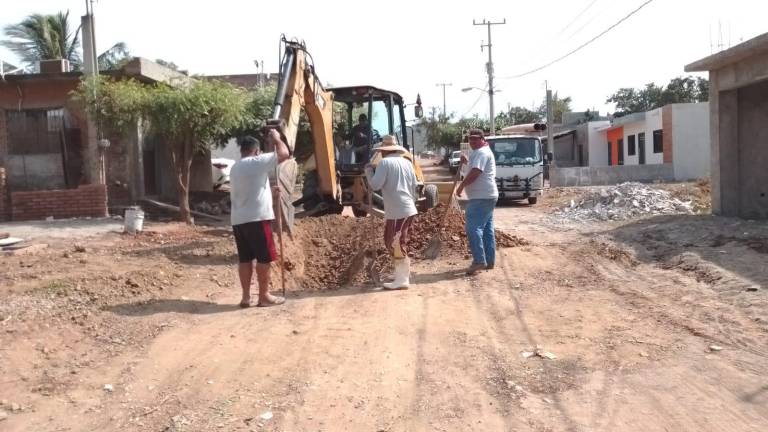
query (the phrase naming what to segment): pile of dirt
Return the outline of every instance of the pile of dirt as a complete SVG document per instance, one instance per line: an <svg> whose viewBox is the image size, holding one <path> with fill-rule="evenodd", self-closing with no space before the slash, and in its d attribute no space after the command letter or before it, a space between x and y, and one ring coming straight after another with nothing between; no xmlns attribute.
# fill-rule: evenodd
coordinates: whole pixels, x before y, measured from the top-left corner
<svg viewBox="0 0 768 432"><path fill-rule="evenodd" d="M711 185L709 179L701 179L695 182L678 183L662 185L663 188L671 193L673 197L685 202L690 201L694 213L701 214L707 214L711 212Z"/></svg>
<svg viewBox="0 0 768 432"><path fill-rule="evenodd" d="M414 222L409 243L410 250L418 256L431 239L438 235L443 243L443 253L458 255L465 255L469 251L465 227L465 218L459 209L451 208L444 226L441 227L447 206L441 203L437 207L417 216ZM498 248L509 248L529 245L531 243L525 239L512 235L500 230L496 229L495 234Z"/></svg>
<svg viewBox="0 0 768 432"><path fill-rule="evenodd" d="M392 265L389 255L383 245L383 223L382 219L358 218L334 215L296 220L291 240L286 237L286 268L289 280L287 286L305 289L333 289L353 284L371 284L371 273L385 274L391 271ZM412 226L408 245L410 257L420 260L424 249L432 239L438 236L443 242L441 256L465 257L469 251L462 213L457 209L450 210L445 226L441 226L447 206L442 205L416 216ZM497 247L504 248L524 246L531 243L524 239L496 229Z"/></svg>
<svg viewBox="0 0 768 432"><path fill-rule="evenodd" d="M334 215L297 220L293 232L293 238L286 241L286 256L292 267L286 267L297 286L306 289L329 289L341 287L354 282L361 283L370 282L369 273L362 268L369 264L371 259L386 255L382 244L383 226L379 220L374 225L369 218L356 218ZM297 257L291 250L303 251L303 257ZM380 271L383 266L377 262L376 268Z"/></svg>
<svg viewBox="0 0 768 432"><path fill-rule="evenodd" d="M463 214L457 209L448 207L441 203L436 207L416 216L412 226L408 246L410 251L418 256L432 239L439 236L443 243L442 253L452 253L464 255L468 250L468 242L464 228L465 222ZM445 224L441 227L447 210L449 212Z"/></svg>
<svg viewBox="0 0 768 432"><path fill-rule="evenodd" d="M692 204L673 197L670 192L639 183L627 182L616 186L601 189L590 192L578 200L571 200L570 205L557 212L558 217L568 221L611 220L624 220L647 216L673 214L693 214Z"/></svg>
<svg viewBox="0 0 768 432"><path fill-rule="evenodd" d="M495 231L496 243L498 248L511 248L516 247L527 246L531 244L528 240L514 235L509 234L503 231L497 229Z"/></svg>

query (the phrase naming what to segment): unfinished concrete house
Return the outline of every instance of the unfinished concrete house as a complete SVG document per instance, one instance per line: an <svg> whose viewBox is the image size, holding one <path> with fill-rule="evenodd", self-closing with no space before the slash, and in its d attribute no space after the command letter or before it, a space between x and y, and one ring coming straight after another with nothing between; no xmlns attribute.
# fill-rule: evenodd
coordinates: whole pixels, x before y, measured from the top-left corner
<svg viewBox="0 0 768 432"><path fill-rule="evenodd" d="M736 46L693 63L685 67L686 72L709 71L710 79L711 155L712 205L714 213L727 216L739 216L745 218L768 218L768 32Z"/></svg>

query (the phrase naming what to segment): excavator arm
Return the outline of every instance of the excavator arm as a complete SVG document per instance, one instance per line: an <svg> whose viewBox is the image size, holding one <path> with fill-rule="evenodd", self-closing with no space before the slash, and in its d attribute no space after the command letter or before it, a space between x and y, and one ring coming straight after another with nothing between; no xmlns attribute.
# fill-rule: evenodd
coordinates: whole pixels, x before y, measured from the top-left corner
<svg viewBox="0 0 768 432"><path fill-rule="evenodd" d="M314 162L318 177L317 194L325 201L336 201L338 193L335 162L335 150L333 142L333 93L325 90L316 75L309 55L303 43L283 39L284 52L272 117L268 124L274 127L279 127L292 154L295 149L301 111L305 111L311 130ZM296 162L292 161L292 167L281 163L280 172L280 185L283 191L283 213L290 213L289 223L292 222L293 208L290 193L295 183L297 171Z"/></svg>

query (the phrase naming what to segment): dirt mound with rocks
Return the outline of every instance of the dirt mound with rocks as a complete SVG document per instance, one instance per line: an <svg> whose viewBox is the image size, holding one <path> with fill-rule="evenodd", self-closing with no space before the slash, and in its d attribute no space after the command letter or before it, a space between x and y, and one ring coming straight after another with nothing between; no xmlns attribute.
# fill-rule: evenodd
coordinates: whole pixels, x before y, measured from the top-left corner
<svg viewBox="0 0 768 432"><path fill-rule="evenodd" d="M616 220L625 220L648 216L675 214L692 214L693 210L690 202L684 202L674 197L670 192L639 183L627 182L611 187L607 187L589 192L580 199L571 200L570 205L560 210L557 214L561 219L572 221L582 221L599 220L603 221Z"/></svg>
<svg viewBox="0 0 768 432"><path fill-rule="evenodd" d="M286 235L286 268L289 279L287 285L305 289L331 289L354 284L372 283L370 268L375 273L382 274L391 271L392 262L383 244L383 223L382 219L358 218L336 215L296 220L291 239ZM441 225L447 206L442 205L416 216L412 226L408 245L410 257L421 260L424 249L433 238L439 236L443 243L441 256L464 257L469 253L463 214L457 209L450 209L445 225ZM497 248L506 248L524 246L531 243L524 239L496 229Z"/></svg>

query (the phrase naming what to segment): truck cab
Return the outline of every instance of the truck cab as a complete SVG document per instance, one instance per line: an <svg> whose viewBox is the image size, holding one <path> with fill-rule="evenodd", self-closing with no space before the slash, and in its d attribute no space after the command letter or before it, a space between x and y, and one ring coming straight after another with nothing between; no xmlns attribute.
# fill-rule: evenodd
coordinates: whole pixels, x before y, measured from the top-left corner
<svg viewBox="0 0 768 432"><path fill-rule="evenodd" d="M545 156L542 151L542 143L540 137L521 134L487 136L485 137L494 155L496 163L496 180L499 193L499 200L507 200L518 201L527 200L529 204L536 204L543 191L543 176Z"/></svg>

